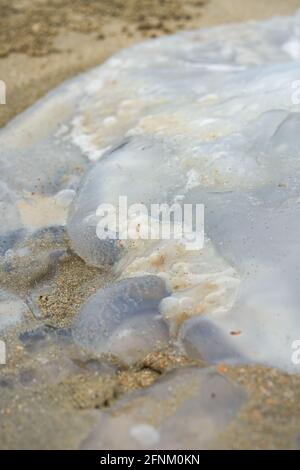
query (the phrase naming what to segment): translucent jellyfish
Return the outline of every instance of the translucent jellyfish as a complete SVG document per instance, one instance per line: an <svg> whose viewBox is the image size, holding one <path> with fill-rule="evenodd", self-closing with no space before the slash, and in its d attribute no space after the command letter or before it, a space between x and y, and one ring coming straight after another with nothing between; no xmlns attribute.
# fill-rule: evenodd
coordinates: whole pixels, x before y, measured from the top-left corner
<svg viewBox="0 0 300 470"><path fill-rule="evenodd" d="M151 352L168 346L168 328L158 310L159 301L167 295L167 291L164 281L155 276L144 276L121 281L112 286L99 291L89 299L79 312L73 326L73 336L76 342L88 352L98 356L106 355L116 357L121 363L130 364L142 358Z"/></svg>
<svg viewBox="0 0 300 470"><path fill-rule="evenodd" d="M0 291L0 332L3 334L7 329L12 328L21 323L28 318L29 314L29 310L25 302L21 298L10 292L1 288Z"/></svg>
<svg viewBox="0 0 300 470"><path fill-rule="evenodd" d="M57 261L65 255L67 250L67 246L65 236L65 229L61 226L56 226L52 227L45 227L30 233L30 235L22 229L16 230L0 237L0 241L2 248L0 255L0 277L1 281L7 284L11 284L13 288L18 287L20 284L30 286L56 269Z"/></svg>
<svg viewBox="0 0 300 470"><path fill-rule="evenodd" d="M77 77L75 83L66 83L49 94L0 130L0 146L1 150L0 161L1 176L0 181L0 212L1 216L0 245L1 265L6 263L5 256L18 256L15 252L18 246L27 247L28 254L27 261L31 258L31 264L44 264L44 260L38 260L36 239L36 234L42 230L57 226L58 230L65 225L68 212L68 207L82 177L82 173L88 166L87 160L66 135L75 109L75 100L79 90L78 85L85 80ZM44 253L40 243L40 257L45 258L49 253ZM32 259L36 255L36 260ZM23 254L25 259L25 250Z"/></svg>
<svg viewBox="0 0 300 470"><path fill-rule="evenodd" d="M231 383L212 368L202 369L192 367L176 370L169 373L146 390L132 394L120 401L108 412L101 415L98 423L82 444L83 449L115 449L121 447L125 449L198 449L220 448L221 442L220 437L237 417L240 409L247 399L247 395L244 390Z"/></svg>
<svg viewBox="0 0 300 470"><path fill-rule="evenodd" d="M110 267L115 278L131 284L134 277L153 275L168 283L169 288L154 308L168 324L172 338L185 349L213 361L239 359L254 363L262 363L292 371L298 370L292 359L292 343L300 338L299 307L299 225L300 174L299 133L300 15L295 16L180 33L139 44L118 53L104 64L62 85L0 131L0 182L2 226L0 232L0 248L5 258L37 230L55 226L66 227L69 245L88 265ZM121 240L119 225L115 238L100 239L98 235L99 206L106 203L117 208L120 196L126 196L128 204L143 204L148 208L153 204L205 204L205 243L202 249L188 254L181 243L173 240ZM125 301L119 301L118 290L113 292L111 301L124 321L131 320ZM98 321L97 309L92 313L82 310L82 328ZM97 351L98 336L90 335L91 350ZM104 304L107 290L97 294ZM190 319L195 321L195 331L188 328ZM118 330L108 330L113 336Z"/></svg>

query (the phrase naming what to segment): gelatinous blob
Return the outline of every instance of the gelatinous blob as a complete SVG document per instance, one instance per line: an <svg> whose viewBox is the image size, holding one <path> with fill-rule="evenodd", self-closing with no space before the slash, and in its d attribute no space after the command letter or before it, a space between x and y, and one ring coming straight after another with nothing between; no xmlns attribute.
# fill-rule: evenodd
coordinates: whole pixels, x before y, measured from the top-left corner
<svg viewBox="0 0 300 470"><path fill-rule="evenodd" d="M2 282L9 283L15 288L21 284L25 286L30 286L56 268L57 261L66 254L67 247L64 227L58 226L52 227L45 227L30 233L20 230L15 231L2 238L3 253L0 257L0 278Z"/></svg>
<svg viewBox="0 0 300 470"><path fill-rule="evenodd" d="M230 335L237 336L242 333L239 331L235 331L227 332L227 334L212 323L204 316L187 320L181 328L178 340L179 340L179 344L183 346L184 350L191 359L201 359L209 362L216 363L224 362L225 360L233 364L236 363L241 363L245 360L239 351L238 343L236 349L229 339Z"/></svg>
<svg viewBox="0 0 300 470"><path fill-rule="evenodd" d="M119 53L101 66L61 86L0 131L0 176L1 214L0 245L2 258L10 258L35 231L50 226L67 226L70 247L89 264L98 267L114 265L113 275L120 278L156 275L168 283L170 290L158 300L156 309L170 325L173 338L178 333L210 360L229 360L228 350L251 363L258 362L291 370L296 370L291 358L293 341L300 338L299 307L300 169L299 134L299 75L300 15L287 18L275 18L266 22L224 26L199 31L185 32L136 45ZM127 197L128 204L143 203L148 207L153 203L204 203L206 240L203 249L190 254L175 242L137 240L133 243L99 239L96 232L99 217L98 206L103 203L118 206L119 195ZM207 343L198 342L198 335L188 336L179 331L190 318L204 315L199 332L209 334L219 354ZM39 282L43 273L48 273L49 257L41 249L38 254L25 248L21 253L27 260L36 257L36 271L29 266L33 281ZM110 336L116 350L120 340L115 328Z"/></svg>
<svg viewBox="0 0 300 470"><path fill-rule="evenodd" d="M226 312L231 308L235 300L240 283L238 274L216 251L209 240L205 240L205 248L196 252L187 250L179 241L149 242L134 248L134 257L131 251L126 254L116 268L124 278L146 274L155 274L166 281L171 291L170 295L162 300L158 308L171 327L172 336L176 336L178 329L183 322L188 318L207 313L214 314Z"/></svg>
<svg viewBox="0 0 300 470"><path fill-rule="evenodd" d="M122 248L115 239L110 239L102 240L98 238L96 233L98 220L94 215L89 216L84 212L84 216L81 212L77 213L75 217L69 219L68 228L68 233L71 240L71 246L79 256L85 260L89 265L102 267L103 266L113 265L120 257L122 252Z"/></svg>
<svg viewBox="0 0 300 470"><path fill-rule="evenodd" d="M159 315L158 306L162 298L166 296L167 292L164 281L155 276L144 276L136 278L123 280L108 288L99 291L86 302L76 317L73 328L73 336L76 342L88 352L98 355L111 355L116 357L125 364L130 364L142 358L155 349L166 347L168 343L168 330L163 318Z"/></svg>
<svg viewBox="0 0 300 470"><path fill-rule="evenodd" d="M27 305L23 302L21 298L10 292L1 288L0 291L0 332L2 332L9 328L11 328L24 321L29 313Z"/></svg>
<svg viewBox="0 0 300 470"><path fill-rule="evenodd" d="M116 270L122 277L154 273L167 280L172 290L171 295L161 301L160 310L168 321L173 335L192 316L205 315L192 337L193 347L210 360L231 360L231 356L254 362L260 362L292 370L291 343L300 336L297 308L299 303L297 286L298 274L297 260L299 234L300 160L298 141L299 114L295 82L300 72L300 64L291 51L291 44L299 41L299 15L289 19L276 19L263 23L184 33L139 45L122 52L99 69L99 77L90 84L78 108L78 114L72 125L72 140L95 162L77 195L70 214L69 231L73 247L90 264L101 265L106 262L102 254L108 252L110 261L117 261ZM114 257L117 242L111 242L112 249L106 250L106 243L89 236L90 226L95 232L98 205L102 203L118 204L118 195L126 195L129 203L173 203L180 194L182 203L205 203L205 226L207 238L203 250L190 256L179 249L176 243L157 242L125 244ZM190 344L191 338L185 331L183 335ZM211 341L202 340L209 334Z"/></svg>
<svg viewBox="0 0 300 470"><path fill-rule="evenodd" d="M232 384L213 369L184 368L176 370L168 374L145 391L141 391L125 398L113 407L110 412L102 414L97 425L92 432L82 444L83 449L115 449L120 447L124 449L206 449L220 446L219 437L236 417L240 408L246 400L247 396L243 390Z"/></svg>

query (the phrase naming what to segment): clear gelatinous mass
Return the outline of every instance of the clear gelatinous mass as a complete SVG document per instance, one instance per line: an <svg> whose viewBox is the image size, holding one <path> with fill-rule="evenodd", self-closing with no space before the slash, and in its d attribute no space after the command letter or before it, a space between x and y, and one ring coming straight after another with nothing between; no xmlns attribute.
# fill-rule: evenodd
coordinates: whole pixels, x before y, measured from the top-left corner
<svg viewBox="0 0 300 470"><path fill-rule="evenodd" d="M169 324L171 333L188 353L212 362L222 360L268 364L292 371L296 367L292 360L292 343L300 337L300 248L300 92L300 14L291 17L180 33L139 44L117 54L101 66L63 85L8 125L0 134L1 200L1 245L9 243L1 257L13 256L16 245L38 229L66 225L71 246L88 264L96 266L111 265L124 284L134 282L124 278L153 275L164 280L169 289L155 308ZM95 232L99 218L96 210L101 203L118 205L119 195L128 197L128 203L199 203L205 205L205 242L202 250L187 252L180 242L172 240L145 240L123 245L116 240L100 240ZM97 322L103 305L87 315L88 302L76 321L87 332L92 324ZM81 344L93 350L95 341L101 344L103 332L92 338L80 334ZM126 317L126 299L117 305ZM141 292L141 306L145 300ZM115 287L118 300L120 291Z"/></svg>

